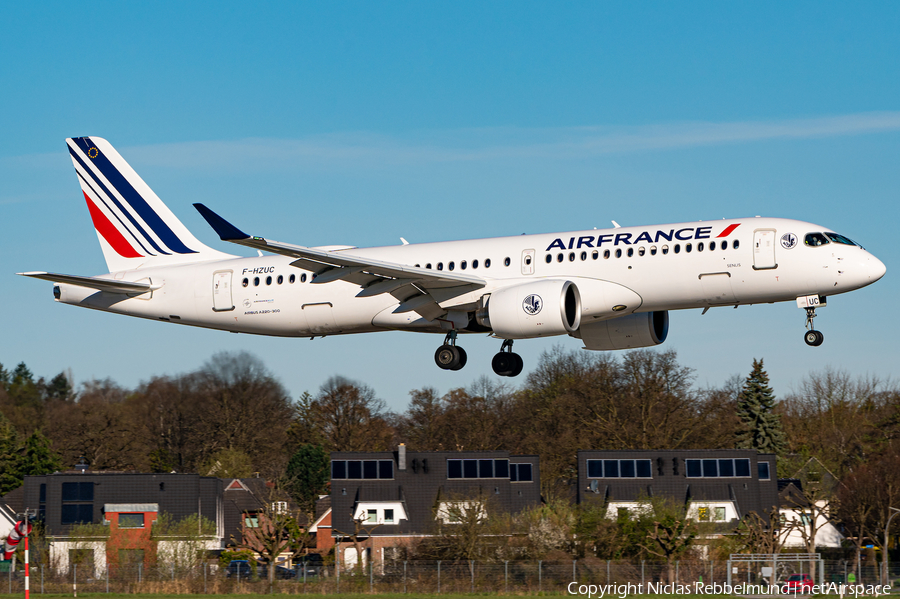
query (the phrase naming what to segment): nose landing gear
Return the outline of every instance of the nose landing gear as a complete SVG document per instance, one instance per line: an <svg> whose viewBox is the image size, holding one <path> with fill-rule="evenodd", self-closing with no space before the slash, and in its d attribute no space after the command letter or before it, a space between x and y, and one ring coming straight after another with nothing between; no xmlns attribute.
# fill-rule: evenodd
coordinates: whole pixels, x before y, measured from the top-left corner
<svg viewBox="0 0 900 599"><path fill-rule="evenodd" d="M492 358L492 368L497 375L502 376L513 377L518 376L523 371L524 365L522 358L517 354L512 352L513 340L504 340L500 351Z"/></svg>
<svg viewBox="0 0 900 599"><path fill-rule="evenodd" d="M467 354L463 348L456 346L457 331L451 330L445 338L444 344L436 350L434 358L438 367L445 370L459 370L463 368L467 361Z"/></svg>
<svg viewBox="0 0 900 599"><path fill-rule="evenodd" d="M819 331L814 329L814 325L813 321L816 316L816 311L814 307L807 307L806 310L807 315L806 324L807 331L804 335L804 340L807 345L812 346L820 346L824 340L824 335Z"/></svg>

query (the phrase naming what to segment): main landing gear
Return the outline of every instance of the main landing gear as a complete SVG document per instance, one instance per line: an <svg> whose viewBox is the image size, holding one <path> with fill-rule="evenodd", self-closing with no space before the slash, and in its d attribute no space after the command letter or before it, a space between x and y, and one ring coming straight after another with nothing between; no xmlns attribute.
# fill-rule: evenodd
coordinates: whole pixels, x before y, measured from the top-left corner
<svg viewBox="0 0 900 599"><path fill-rule="evenodd" d="M459 370L463 368L467 361L467 354L463 348L456 346L457 331L453 330L448 333L444 340L444 344L437 349L434 356L437 366L445 370Z"/></svg>
<svg viewBox="0 0 900 599"><path fill-rule="evenodd" d="M807 314L806 323L806 328L808 329L804 335L804 340L807 345L812 346L820 346L824 340L824 335L819 331L815 330L813 321L816 316L816 311L815 307L806 307L805 309Z"/></svg>
<svg viewBox="0 0 900 599"><path fill-rule="evenodd" d="M495 373L500 376L514 377L519 375L522 371L524 366L523 360L519 354L512 352L513 340L504 340L500 351L492 358L492 367Z"/></svg>

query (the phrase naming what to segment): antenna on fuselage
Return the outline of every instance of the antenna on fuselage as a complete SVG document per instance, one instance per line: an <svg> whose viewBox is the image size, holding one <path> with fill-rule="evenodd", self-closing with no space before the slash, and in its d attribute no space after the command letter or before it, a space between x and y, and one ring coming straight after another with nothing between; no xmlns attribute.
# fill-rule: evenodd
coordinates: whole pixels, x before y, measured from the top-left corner
<svg viewBox="0 0 900 599"><path fill-rule="evenodd" d="M615 221L613 220L611 221L614 226L614 228L621 228L621 226Z"/></svg>

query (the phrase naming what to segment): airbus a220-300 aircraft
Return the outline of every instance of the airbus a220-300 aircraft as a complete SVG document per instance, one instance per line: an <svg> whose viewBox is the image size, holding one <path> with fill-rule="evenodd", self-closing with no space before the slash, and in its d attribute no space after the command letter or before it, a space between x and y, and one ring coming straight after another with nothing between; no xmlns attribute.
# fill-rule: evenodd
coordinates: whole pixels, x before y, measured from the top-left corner
<svg viewBox="0 0 900 599"><path fill-rule="evenodd" d="M434 355L439 368L459 371L466 363L466 352L457 343L457 333L488 333L503 342L491 365L499 376L516 376L524 369L521 357L512 351L513 340L562 335L577 337L589 350L616 350L659 345L667 339L669 310L793 301L806 312L806 344L820 346L824 336L812 326L817 308L826 304L826 297L867 286L885 275L885 265L855 242L818 224L778 218L745 218L471 240L365 248L347 246L303 247L246 234L200 203L194 205L222 240L258 249L259 257L241 257L216 251L196 239L106 140L94 136L66 140L110 273L92 277L40 272L19 273L53 282L55 301L121 314L240 333L302 337L398 330L444 334L444 341Z"/></svg>

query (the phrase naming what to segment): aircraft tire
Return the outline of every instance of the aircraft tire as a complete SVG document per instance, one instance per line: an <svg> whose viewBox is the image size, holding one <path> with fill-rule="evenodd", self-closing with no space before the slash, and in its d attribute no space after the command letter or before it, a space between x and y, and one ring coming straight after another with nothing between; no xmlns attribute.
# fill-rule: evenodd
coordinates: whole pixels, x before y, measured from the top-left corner
<svg viewBox="0 0 900 599"><path fill-rule="evenodd" d="M819 346L823 343L824 339L824 335L820 331L814 330L810 330L805 333L804 338L805 343L810 346L815 347Z"/></svg>
<svg viewBox="0 0 900 599"><path fill-rule="evenodd" d="M458 363L455 367L449 368L455 371L460 370L466 365L467 361L467 355L465 351L462 347L454 346L454 349L458 352L459 356Z"/></svg>
<svg viewBox="0 0 900 599"><path fill-rule="evenodd" d="M492 358L492 370L499 376L510 376L513 370L514 364L512 356L515 355L510 352L499 352Z"/></svg>
<svg viewBox="0 0 900 599"><path fill-rule="evenodd" d="M511 353L510 355L513 361L513 367L510 372L507 376L511 377L515 377L519 375L523 371L524 367L524 362L520 355L516 353Z"/></svg>
<svg viewBox="0 0 900 599"><path fill-rule="evenodd" d="M434 358L436 363L441 369L448 370L458 369L461 356L459 348L449 345L442 345L436 350Z"/></svg>

